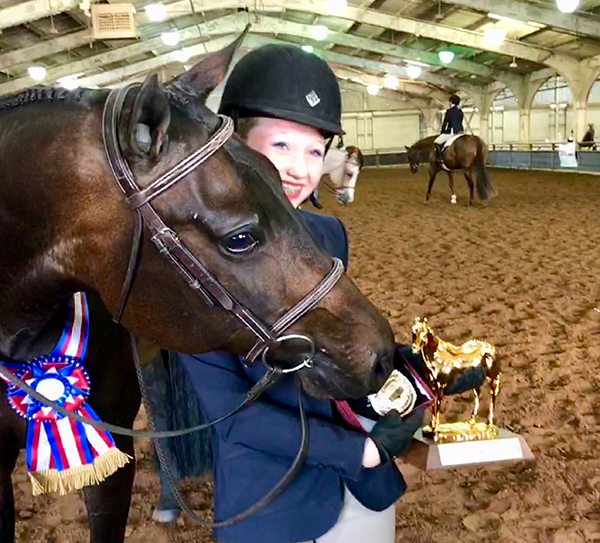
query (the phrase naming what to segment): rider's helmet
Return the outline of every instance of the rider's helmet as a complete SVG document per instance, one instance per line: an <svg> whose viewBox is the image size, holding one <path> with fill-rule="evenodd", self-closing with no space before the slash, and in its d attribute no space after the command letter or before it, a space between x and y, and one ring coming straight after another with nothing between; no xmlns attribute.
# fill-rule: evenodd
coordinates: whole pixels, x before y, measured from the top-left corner
<svg viewBox="0 0 600 543"><path fill-rule="evenodd" d="M451 96L449 100L451 104L456 106L459 105L460 101L460 97L457 95L455 94Z"/></svg>
<svg viewBox="0 0 600 543"><path fill-rule="evenodd" d="M335 76L324 60L295 46L272 44L255 49L241 59L230 74L223 92L219 112L235 119L260 116L273 117L296 122L313 127L321 131L325 137L344 134L341 125L341 99L339 86Z"/></svg>

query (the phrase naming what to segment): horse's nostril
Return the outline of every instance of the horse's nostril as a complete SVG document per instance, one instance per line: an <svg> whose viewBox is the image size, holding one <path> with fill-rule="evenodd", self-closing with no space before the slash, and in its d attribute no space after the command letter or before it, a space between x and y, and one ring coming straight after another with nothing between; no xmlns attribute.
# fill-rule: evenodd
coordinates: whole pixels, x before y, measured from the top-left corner
<svg viewBox="0 0 600 543"><path fill-rule="evenodd" d="M376 391L380 390L383 385L389 376L392 369L392 355L385 355L378 358L378 359L373 366L372 371L372 376L371 378L373 390Z"/></svg>

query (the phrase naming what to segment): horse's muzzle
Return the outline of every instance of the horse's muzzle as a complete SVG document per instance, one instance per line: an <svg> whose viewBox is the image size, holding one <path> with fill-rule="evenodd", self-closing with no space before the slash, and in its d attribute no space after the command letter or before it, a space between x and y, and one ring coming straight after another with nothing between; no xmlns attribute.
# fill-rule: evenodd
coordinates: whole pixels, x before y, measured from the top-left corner
<svg viewBox="0 0 600 543"><path fill-rule="evenodd" d="M412 173L416 173L418 170L418 165L416 164L410 164L410 169Z"/></svg>

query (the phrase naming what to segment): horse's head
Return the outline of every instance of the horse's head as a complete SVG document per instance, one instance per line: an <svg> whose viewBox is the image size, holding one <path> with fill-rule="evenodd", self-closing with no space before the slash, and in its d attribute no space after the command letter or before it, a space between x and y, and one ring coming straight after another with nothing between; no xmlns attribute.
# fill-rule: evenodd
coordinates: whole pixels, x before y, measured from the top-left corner
<svg viewBox="0 0 600 543"><path fill-rule="evenodd" d="M151 200L154 210L188 249L250 314L240 316L248 322L258 319L267 328L320 284L332 269L332 260L316 246L298 213L294 211L283 193L277 171L267 159L251 150L235 134L199 166L184 171L181 180ZM109 169L101 134L103 107L107 93L103 91L85 91L79 104L56 104L44 110L46 122L35 121L39 144L33 159L26 151L13 158L22 166L20 174L32 186L35 175L40 175L39 184L52 189L53 198L40 187L35 205L46 214L42 193L56 211L43 218L53 227L43 250L52 255L52 280L64 287L97 291L109 308L117 308L130 260L135 215ZM203 104L206 97L224 77L235 48L231 46L208 57L164 87L152 76L141 86L128 91L116 119L119 152L127 163L142 191L212 140L223 121ZM316 396L359 397L378 389L390 373L394 339L388 323L344 274L327 295L283 333L307 335L314 343L313 365L297 372L306 390ZM129 330L166 348L184 352L202 352L219 349L245 355L257 341L254 334L218 304L211 306L188 286L198 282L188 274L185 280L175 270L187 256L165 257L172 239L167 236L166 247L156 247L145 229L134 278L121 321ZM267 357L268 362L289 369L303 362L313 347L304 340L284 341L277 350L272 342ZM214 283L209 289L223 299ZM189 261L187 269L200 273ZM139 199L132 205L143 205Z"/></svg>
<svg viewBox="0 0 600 543"><path fill-rule="evenodd" d="M421 153L419 149L414 145L410 147L405 145L407 152L407 157L411 172L415 174L418 170L421 159Z"/></svg>
<svg viewBox="0 0 600 543"><path fill-rule="evenodd" d="M427 322L426 318L421 319L417 317L412 327L412 351L416 354L420 353L429 343L432 333L432 331Z"/></svg>
<svg viewBox="0 0 600 543"><path fill-rule="evenodd" d="M332 183L336 186L335 191L338 203L345 205L351 204L354 201L356 185L359 174L364 165L364 159L362 153L358 147L354 146L347 146L344 152L338 148L335 152L340 154L341 163L338 170L329 172Z"/></svg>

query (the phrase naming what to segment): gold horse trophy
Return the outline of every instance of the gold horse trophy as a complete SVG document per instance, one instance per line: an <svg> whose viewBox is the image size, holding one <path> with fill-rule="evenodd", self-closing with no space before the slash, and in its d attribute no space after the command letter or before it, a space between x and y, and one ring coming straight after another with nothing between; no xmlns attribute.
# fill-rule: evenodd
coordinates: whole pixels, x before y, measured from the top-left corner
<svg viewBox="0 0 600 543"><path fill-rule="evenodd" d="M522 437L503 429L498 429L494 423L495 407L500 388L501 370L495 347L488 342L477 340L470 340L458 346L441 339L435 334L425 318L416 318L412 328L412 349L415 354L420 354L427 370L428 376L427 383L433 392L432 417L429 426L424 427L417 437L421 444L417 449L418 454L406 459L424 469L449 468L465 465L480 464L491 462L520 460L533 458L530 448ZM489 407L486 422L477 420L480 403L480 389L472 389L474 404L470 420L447 423L441 421L443 399L446 388L457 376L472 368L482 368L490 393Z"/></svg>

